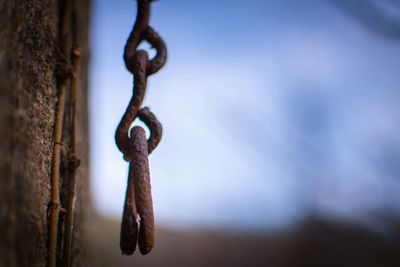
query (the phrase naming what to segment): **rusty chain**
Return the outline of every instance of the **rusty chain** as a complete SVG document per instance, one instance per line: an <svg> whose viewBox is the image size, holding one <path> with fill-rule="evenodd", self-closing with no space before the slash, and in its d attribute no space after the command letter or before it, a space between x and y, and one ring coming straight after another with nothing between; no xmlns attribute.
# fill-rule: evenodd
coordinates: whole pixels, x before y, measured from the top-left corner
<svg viewBox="0 0 400 267"><path fill-rule="evenodd" d="M121 226L120 246L122 254L133 255L138 242L140 252L145 255L149 253L154 245L154 219L152 202L148 156L157 146L161 140L162 132L162 126L153 113L147 107L141 108L142 103L146 92L147 77L159 71L165 64L167 57L167 51L165 43L157 33L148 25L150 13L150 2L155 0L137 0L137 18L132 31L127 41L124 51L124 61L127 69L133 74L134 80L133 95L123 116L116 130L115 139L117 146L124 156L124 159L129 162L128 184L127 189ZM138 46L142 41L147 41L156 51L154 58L150 59L147 52L143 50L138 50ZM137 117L150 129L150 137L146 140L145 130L142 127L136 126L131 129L130 134L128 134L130 127ZM140 225L138 223L138 216Z"/></svg>

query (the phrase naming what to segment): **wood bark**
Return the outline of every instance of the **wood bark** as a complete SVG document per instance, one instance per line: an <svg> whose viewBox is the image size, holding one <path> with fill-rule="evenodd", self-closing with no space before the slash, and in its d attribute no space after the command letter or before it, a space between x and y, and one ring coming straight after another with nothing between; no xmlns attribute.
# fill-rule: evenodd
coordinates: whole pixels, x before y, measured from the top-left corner
<svg viewBox="0 0 400 267"><path fill-rule="evenodd" d="M51 193L51 168L54 145L53 137L55 120L55 109L57 101L57 76L63 61L59 51L60 14L62 11L60 1L52 0L0 0L0 266L46 266L48 257L49 204ZM82 0L78 2L79 41L82 52L77 101L77 122L76 151L81 163L76 175L77 189L71 264L75 266L85 266L86 229L85 222L90 210L88 172L88 110L87 106L88 94L87 84L88 52L89 1ZM60 177L61 205L66 205L67 187L66 175L67 157L64 150L62 154ZM63 126L63 141L67 148L71 138L71 109L67 100ZM62 261L62 246L64 215L61 214L58 233L59 245L57 252L58 264ZM72 42L69 38L68 49L71 49ZM67 88L67 94L71 93Z"/></svg>

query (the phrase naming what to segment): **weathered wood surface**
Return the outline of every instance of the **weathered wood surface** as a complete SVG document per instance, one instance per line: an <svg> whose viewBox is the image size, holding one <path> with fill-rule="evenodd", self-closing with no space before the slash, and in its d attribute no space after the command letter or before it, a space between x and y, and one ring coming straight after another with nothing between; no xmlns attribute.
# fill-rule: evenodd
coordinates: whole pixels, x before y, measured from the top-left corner
<svg viewBox="0 0 400 267"><path fill-rule="evenodd" d="M47 258L48 218L47 212L51 189L51 167L53 148L53 132L57 94L57 83L56 74L60 55L57 50L59 7L58 1L52 0L13 1L0 0L0 266L45 266ZM77 208L73 247L73 266L84 266L85 215L90 209L88 194L88 117L87 106L88 28L89 2L81 0L80 5L80 41L83 52L78 98L78 116L77 153L82 163L77 171L78 191ZM67 102L66 117L64 123L63 140L69 141L70 116ZM61 187L65 188L65 182L61 174ZM62 202L65 202L66 193L62 191Z"/></svg>

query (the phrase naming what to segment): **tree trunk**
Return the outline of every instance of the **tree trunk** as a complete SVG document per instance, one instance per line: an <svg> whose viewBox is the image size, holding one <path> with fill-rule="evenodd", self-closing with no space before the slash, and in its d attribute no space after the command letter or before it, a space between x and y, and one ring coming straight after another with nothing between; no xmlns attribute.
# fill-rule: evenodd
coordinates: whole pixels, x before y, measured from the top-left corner
<svg viewBox="0 0 400 267"><path fill-rule="evenodd" d="M68 28L66 38L61 38L62 20L65 4L55 0L0 0L0 266L47 266L49 257L49 237L51 205L51 198L54 187L52 167L55 149L60 148L61 152L59 186L62 211L67 208L69 195L68 184L68 161L73 139L75 139L75 154L80 158L80 165L76 172L76 201L73 224L72 245L69 262L71 266L85 266L85 219L90 211L88 173L88 130L87 89L89 2L84 0L77 1L76 13L72 11L66 22L72 25L75 20L78 25L79 32L73 41L72 26ZM73 106L70 99L71 93L70 56L73 42L79 44L81 49L81 65L76 75L78 82L76 109L76 138L72 135L73 123ZM66 74L65 101L65 112L63 118L62 145L54 142L54 135L61 77L63 70ZM66 266L63 258L66 212L61 212L57 228L56 265ZM59 48L65 46L64 52Z"/></svg>

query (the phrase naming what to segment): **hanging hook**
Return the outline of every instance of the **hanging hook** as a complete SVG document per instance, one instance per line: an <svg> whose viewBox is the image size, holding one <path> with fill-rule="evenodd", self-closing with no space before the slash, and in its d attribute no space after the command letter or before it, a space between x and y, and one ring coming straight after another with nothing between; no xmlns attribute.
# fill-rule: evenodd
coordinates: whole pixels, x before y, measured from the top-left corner
<svg viewBox="0 0 400 267"><path fill-rule="evenodd" d="M151 75L155 73L161 69L165 63L167 58L167 51L165 43L162 39L154 29L148 25L149 21L150 11L150 2L154 2L154 0L138 0L137 11L138 9L137 17L133 29L128 38L124 51L124 61L127 69L132 73L134 73L135 66L135 62L134 58L139 51L137 51L138 46L142 41L146 41L156 50L156 54L154 58L150 60L149 64L147 66L147 75Z"/></svg>
<svg viewBox="0 0 400 267"><path fill-rule="evenodd" d="M134 253L137 241L141 254L148 254L154 246L154 219L151 190L148 156L157 146L161 140L162 132L162 127L155 115L151 112L149 108L140 108L145 95L147 82L147 77L153 74L163 67L167 59L166 45L159 35L148 25L151 0L138 0L138 11L137 18L124 50L124 59L126 67L134 75L134 80L133 95L115 133L115 138L117 146L124 156L124 160L129 161L128 183L121 226L120 246L123 254L130 255ZM156 54L154 58L150 60L147 52L143 50L137 50L140 43L145 40L150 43L156 50ZM147 141L144 129L138 126L133 127L129 133L129 129L134 121L138 117L150 129L150 135Z"/></svg>
<svg viewBox="0 0 400 267"><path fill-rule="evenodd" d="M147 52L142 50L138 51L135 57L134 82L133 95L123 116L117 128L115 135L116 144L119 149L124 155L125 159L129 158L129 138L128 134L130 126L136 118L139 110L144 98L146 90L147 81L146 70L146 66L148 61L148 57Z"/></svg>

